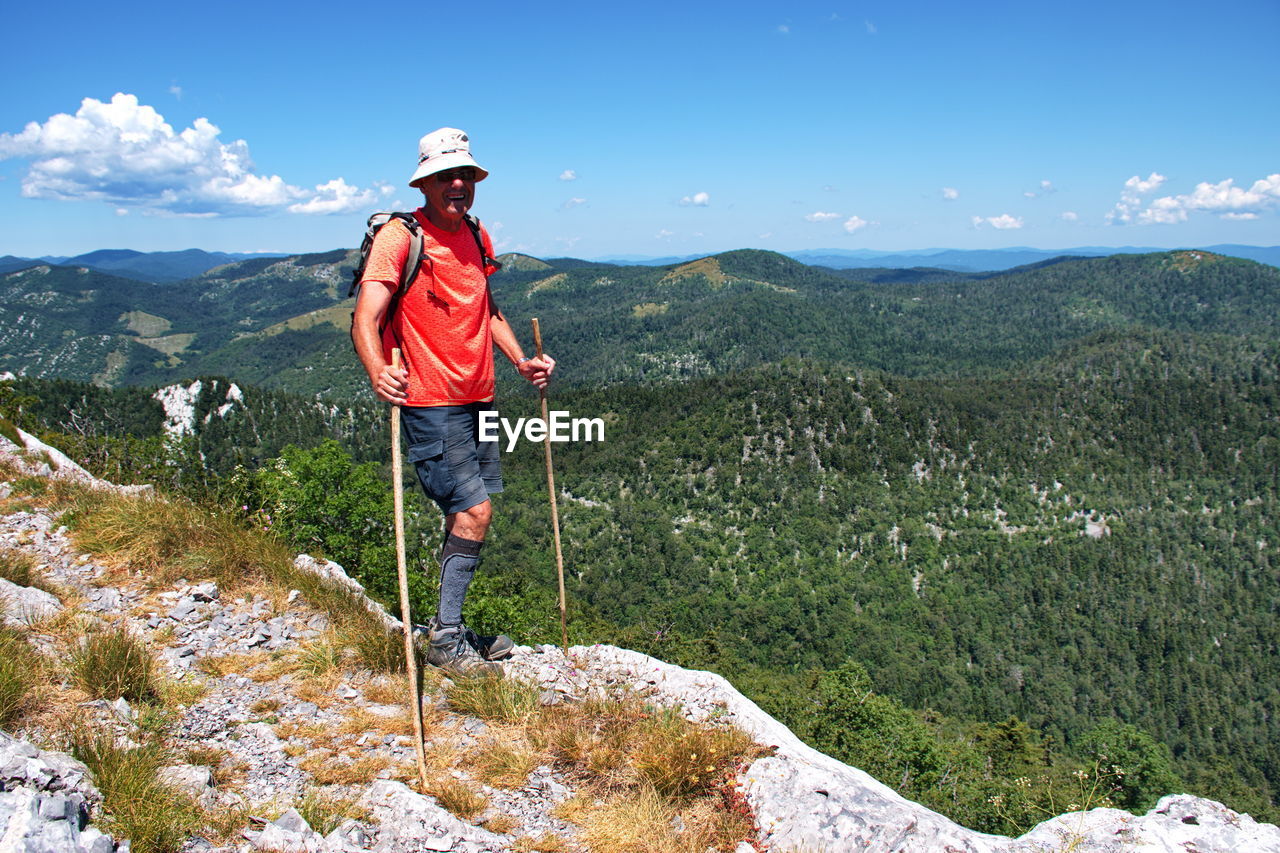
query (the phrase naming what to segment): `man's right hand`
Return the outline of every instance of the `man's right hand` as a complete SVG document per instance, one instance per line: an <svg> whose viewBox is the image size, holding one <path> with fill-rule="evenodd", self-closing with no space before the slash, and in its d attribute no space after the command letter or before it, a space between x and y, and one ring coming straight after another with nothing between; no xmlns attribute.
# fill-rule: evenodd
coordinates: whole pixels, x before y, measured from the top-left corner
<svg viewBox="0 0 1280 853"><path fill-rule="evenodd" d="M381 400L396 405L403 405L407 400L408 381L409 377L408 372L403 366L395 367L387 363L372 379L372 386L375 393Z"/></svg>

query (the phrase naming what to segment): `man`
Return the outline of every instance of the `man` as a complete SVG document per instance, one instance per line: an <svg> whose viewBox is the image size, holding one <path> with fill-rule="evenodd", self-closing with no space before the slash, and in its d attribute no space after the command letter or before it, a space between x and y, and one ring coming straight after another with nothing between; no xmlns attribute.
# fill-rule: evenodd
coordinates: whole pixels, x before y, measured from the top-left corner
<svg viewBox="0 0 1280 853"><path fill-rule="evenodd" d="M487 277L498 269L488 234L466 222L477 183L489 175L471 156L468 136L458 129L442 128L420 139L418 166L409 184L423 193L425 203L413 214L422 228L425 257L417 275L388 318L404 265L409 262L410 232L403 222L392 220L377 233L364 272L354 316L353 340L377 397L401 408L401 423L409 446L408 455L428 496L440 506L445 518L446 539L440 553L440 602L428 628L427 661L453 673L498 668L492 661L509 655L513 643L505 636L480 638L462 624L462 606L480 556L492 515L489 495L502 491L497 441L479 442L479 412L494 408L494 345L534 386L545 388L556 363L550 356L528 358L489 290ZM404 362L397 369L389 363L392 347L401 348Z"/></svg>

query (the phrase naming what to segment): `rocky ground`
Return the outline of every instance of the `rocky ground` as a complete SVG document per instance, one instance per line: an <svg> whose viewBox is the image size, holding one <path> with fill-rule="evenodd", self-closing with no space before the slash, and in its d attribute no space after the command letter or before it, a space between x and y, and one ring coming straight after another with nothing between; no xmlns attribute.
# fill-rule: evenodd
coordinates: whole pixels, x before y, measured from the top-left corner
<svg viewBox="0 0 1280 853"><path fill-rule="evenodd" d="M486 810L466 823L404 784L416 777L415 753L402 682L365 673L325 679L280 664L301 648L322 649L329 620L295 592L227 591L196 576L164 589L148 588L136 573L105 565L75 547L55 511L11 506L9 484L0 482L0 546L27 551L65 595L60 597L0 581L8 618L30 623L68 608L123 624L148 642L175 684L192 686L167 727L175 752L189 759L165 772L206 806L243 814L244 827L216 841L192 837L183 849L211 853L273 850L321 853L529 850L533 839L555 837L565 850L582 850L576 827L552 815L555 806L574 795L574 783L549 766L538 767L516 788L486 787L450 758L501 733L482 721L448 711L439 677L427 678L428 753L438 759L440 771L471 782L489 800ZM574 647L567 658L550 646L518 649L506 666L507 677L536 682L544 703L573 702L593 693L629 690L657 704L679 705L690 718L732 722L774 751L747 768L739 781L758 819L760 848L769 850L990 851L1280 851L1280 829L1194 797L1168 797L1143 818L1106 809L1055 818L1018 840L972 832L896 794L867 775L807 747L717 675L680 669L637 653L606 646ZM85 824L98 797L81 764L4 735L0 740L0 851L112 853L129 847ZM322 837L292 808L320 783L345 793L360 811ZM82 710L129 737L142 724L138 710L121 701L83 703ZM343 580L340 567L301 557L298 564ZM53 649L54 637L36 639Z"/></svg>

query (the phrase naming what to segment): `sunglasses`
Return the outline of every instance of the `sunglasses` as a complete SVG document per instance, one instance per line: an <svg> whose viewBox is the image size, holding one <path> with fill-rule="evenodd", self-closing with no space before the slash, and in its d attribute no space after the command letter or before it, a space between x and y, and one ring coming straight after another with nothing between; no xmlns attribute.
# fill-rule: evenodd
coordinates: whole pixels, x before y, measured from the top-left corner
<svg viewBox="0 0 1280 853"><path fill-rule="evenodd" d="M442 183L450 183L459 179L469 182L474 182L476 179L476 170L472 167L461 167L437 173L433 176L433 179Z"/></svg>

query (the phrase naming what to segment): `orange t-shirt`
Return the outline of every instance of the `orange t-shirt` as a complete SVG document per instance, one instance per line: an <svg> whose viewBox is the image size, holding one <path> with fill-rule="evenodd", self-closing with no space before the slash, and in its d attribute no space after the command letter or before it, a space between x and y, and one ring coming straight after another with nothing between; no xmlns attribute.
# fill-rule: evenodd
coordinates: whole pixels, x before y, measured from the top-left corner
<svg viewBox="0 0 1280 853"><path fill-rule="evenodd" d="M424 231L424 262L383 333L383 349L389 363L391 348L400 346L409 378L406 406L460 405L492 400L494 393L494 364L490 317L493 309L482 258L470 227L464 223L453 233L434 226L420 209L413 213ZM380 282L397 289L403 265L413 262L408 257L410 238L406 225L394 219L377 232L361 282ZM493 251L489 234L481 227L482 239L490 258Z"/></svg>

